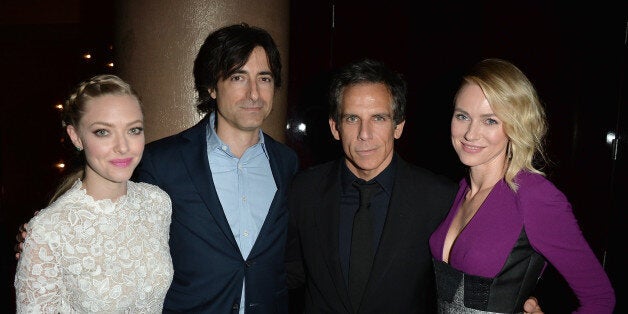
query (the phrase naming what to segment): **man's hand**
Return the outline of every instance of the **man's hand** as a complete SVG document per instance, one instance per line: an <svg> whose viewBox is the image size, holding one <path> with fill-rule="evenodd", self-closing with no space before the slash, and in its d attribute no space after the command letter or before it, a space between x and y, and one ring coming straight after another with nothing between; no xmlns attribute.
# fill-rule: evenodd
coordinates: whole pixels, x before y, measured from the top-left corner
<svg viewBox="0 0 628 314"><path fill-rule="evenodd" d="M538 300L534 297L530 297L524 304L524 313L527 314L543 314L543 312L540 307L538 303Z"/></svg>
<svg viewBox="0 0 628 314"><path fill-rule="evenodd" d="M16 239L17 243L14 247L15 255L15 259L18 260L22 251L23 247L22 246L27 234L26 229L27 223L21 224L16 235Z"/></svg>
<svg viewBox="0 0 628 314"><path fill-rule="evenodd" d="M20 256L23 249L23 243L27 235L26 226L27 228L28 223L25 223L21 225L20 224L16 238L17 243L14 247L15 255L15 259L18 260ZM40 211L35 211L33 216L36 216L39 212Z"/></svg>

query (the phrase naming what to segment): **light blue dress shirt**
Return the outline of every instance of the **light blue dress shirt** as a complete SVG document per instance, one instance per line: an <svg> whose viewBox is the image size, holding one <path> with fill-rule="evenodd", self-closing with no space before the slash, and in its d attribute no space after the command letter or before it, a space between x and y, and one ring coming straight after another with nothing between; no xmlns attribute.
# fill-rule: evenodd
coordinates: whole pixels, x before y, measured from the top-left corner
<svg viewBox="0 0 628 314"><path fill-rule="evenodd" d="M259 130L259 141L244 152L241 158L238 158L231 153L230 149L217 135L214 129L215 121L215 113L211 112L207 131L207 153L214 184L221 204L233 234L244 259L248 257L267 215L271 203L277 190L270 166L269 159L264 143L263 132ZM245 286L244 281L239 312L244 314Z"/></svg>

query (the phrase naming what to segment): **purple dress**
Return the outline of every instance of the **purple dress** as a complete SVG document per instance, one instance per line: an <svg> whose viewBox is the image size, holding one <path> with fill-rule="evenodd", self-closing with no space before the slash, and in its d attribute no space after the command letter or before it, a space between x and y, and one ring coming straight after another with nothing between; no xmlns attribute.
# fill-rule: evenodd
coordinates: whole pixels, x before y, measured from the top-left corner
<svg viewBox="0 0 628 314"><path fill-rule="evenodd" d="M488 289L484 294L500 294L499 288L490 285L490 280L509 278L510 288L521 282L530 270L509 273L509 264L513 259L513 255L530 254L530 260L534 260L534 256L541 256L555 267L565 279L581 303L576 313L612 313L615 303L615 295L607 275L582 234L570 204L564 194L543 176L522 171L515 179L519 186L518 193L513 192L503 180L496 184L476 213L455 241L450 251L449 264L442 262L443 245L449 227L463 200L469 185L465 179L460 181L460 187L453 205L447 217L430 237L430 247L436 267L438 280L440 272L446 267L446 272L458 272L475 279L479 278L488 279ZM531 290L527 287L525 293L523 301L528 297ZM441 297L442 281L439 287L439 300ZM523 309L513 307L511 311L516 312ZM534 272L542 273L537 267ZM528 246L529 250L519 250ZM461 306L469 307L468 303Z"/></svg>

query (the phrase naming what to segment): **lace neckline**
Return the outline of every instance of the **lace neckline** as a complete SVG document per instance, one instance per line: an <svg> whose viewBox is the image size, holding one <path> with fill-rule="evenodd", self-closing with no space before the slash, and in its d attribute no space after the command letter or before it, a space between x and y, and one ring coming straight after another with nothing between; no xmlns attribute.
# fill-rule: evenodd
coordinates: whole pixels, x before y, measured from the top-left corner
<svg viewBox="0 0 628 314"><path fill-rule="evenodd" d="M127 193L121 196L115 201L109 199L105 199L97 200L87 193L86 189L83 188L82 180L77 179L71 188L70 191L76 194L89 203L97 205L93 207L96 211L102 212L108 214L114 213L117 208L121 208L126 204L128 197L129 193L132 189L132 183L128 180L127 189Z"/></svg>

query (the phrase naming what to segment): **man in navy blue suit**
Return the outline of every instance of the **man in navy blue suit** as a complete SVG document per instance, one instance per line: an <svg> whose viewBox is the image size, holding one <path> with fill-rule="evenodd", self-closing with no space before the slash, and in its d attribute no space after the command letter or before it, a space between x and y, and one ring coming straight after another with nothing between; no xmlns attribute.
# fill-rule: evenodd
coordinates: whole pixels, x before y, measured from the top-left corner
<svg viewBox="0 0 628 314"><path fill-rule="evenodd" d="M180 133L148 144L136 173L137 180L154 184L165 190L171 197L173 205L170 245L175 274L164 304L164 312L243 313L288 313L288 301L284 257L288 216L286 205L286 190L291 179L298 168L298 158L294 151L273 139L261 130L262 123L271 112L275 90L281 86L281 64L279 51L271 36L263 29L242 24L235 24L218 29L209 35L200 49L194 64L195 87L198 94L197 110L206 115L198 124Z"/></svg>

